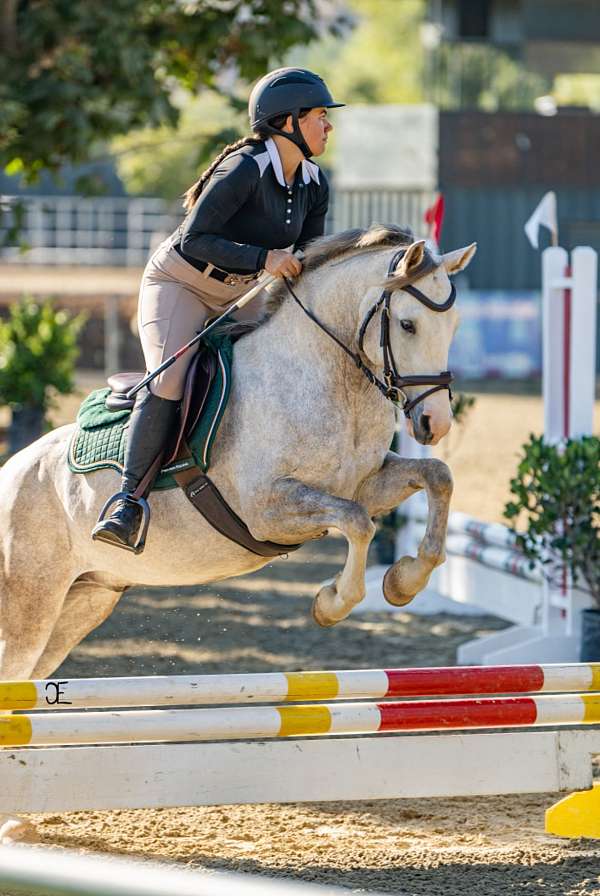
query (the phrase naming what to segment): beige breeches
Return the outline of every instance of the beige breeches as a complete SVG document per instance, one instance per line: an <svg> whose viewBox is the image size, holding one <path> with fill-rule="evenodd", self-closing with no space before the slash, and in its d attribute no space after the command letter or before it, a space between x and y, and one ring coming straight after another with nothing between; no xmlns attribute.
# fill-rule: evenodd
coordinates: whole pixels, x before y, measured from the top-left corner
<svg viewBox="0 0 600 896"><path fill-rule="evenodd" d="M195 335L204 325L207 319L220 313L254 285L256 281L230 286L205 275L212 269L201 272L182 258L167 240L158 247L146 266L141 283L138 308L138 327L147 370L152 371ZM163 398L176 400L182 397L186 373L195 349L188 351L151 383L151 391ZM244 320L257 315L261 302L259 296L249 303L249 312L243 311Z"/></svg>

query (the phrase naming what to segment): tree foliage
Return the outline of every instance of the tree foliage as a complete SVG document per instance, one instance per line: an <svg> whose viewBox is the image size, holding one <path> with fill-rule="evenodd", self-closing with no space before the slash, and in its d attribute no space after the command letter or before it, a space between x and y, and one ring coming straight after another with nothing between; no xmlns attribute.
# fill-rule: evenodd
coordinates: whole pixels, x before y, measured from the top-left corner
<svg viewBox="0 0 600 896"><path fill-rule="evenodd" d="M179 122L176 127L166 126L136 130L114 140L111 147L119 175L131 194L156 196L174 202L197 178L200 171L204 169L221 149L247 131L247 114L235 109L227 99L214 91L206 91L199 97L188 97L182 102Z"/></svg>
<svg viewBox="0 0 600 896"><path fill-rule="evenodd" d="M315 69L325 78L333 93L349 104L371 103L376 104L398 103L409 104L424 101L422 82L424 55L420 32L426 13L426 1L421 0L346 0L353 30L343 38L327 35L307 48L298 47L290 51L287 58L294 64L304 64Z"/></svg>
<svg viewBox="0 0 600 896"><path fill-rule="evenodd" d="M63 163L87 161L97 143L142 127L175 126L179 112L172 99L177 84L193 93L222 81L225 72L236 72L248 82L256 78L293 45L309 41L315 34L315 25L319 20L315 0L112 0L108 3L91 3L79 0L4 0L0 22L0 163L9 174L21 173L30 182L44 168L56 171Z"/></svg>
<svg viewBox="0 0 600 896"><path fill-rule="evenodd" d="M281 64L307 67L316 71L324 77L334 96L347 103L409 103L423 101L420 85L422 54L419 30L425 15L425 0L346 0L330 28L321 30L317 38L306 44L300 41L282 57ZM229 105L225 97L205 91L200 97L180 92L177 99L182 111L177 125L136 130L112 143L116 155L118 170L129 191L173 199L185 190L223 146L247 132L246 104ZM330 160L335 152L335 131L324 162ZM331 116L334 123L337 114L344 115L343 109Z"/></svg>
<svg viewBox="0 0 600 896"><path fill-rule="evenodd" d="M595 113L600 112L600 74L582 74L560 74L555 78L554 87L552 92L557 105L576 105L588 107Z"/></svg>
<svg viewBox="0 0 600 896"><path fill-rule="evenodd" d="M477 108L492 112L501 109L532 109L535 98L550 91L551 83L549 79L528 70L522 62L513 58L506 51L484 44L453 44L443 43L431 53L426 78L428 92L434 102L442 108Z"/></svg>

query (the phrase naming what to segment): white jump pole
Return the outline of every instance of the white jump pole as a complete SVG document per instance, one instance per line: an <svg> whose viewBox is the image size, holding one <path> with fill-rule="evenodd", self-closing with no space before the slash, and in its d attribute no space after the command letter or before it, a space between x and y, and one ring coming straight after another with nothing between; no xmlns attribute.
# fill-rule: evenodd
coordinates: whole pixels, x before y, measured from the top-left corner
<svg viewBox="0 0 600 896"><path fill-rule="evenodd" d="M19 845L0 847L0 886L29 895L49 896L147 896L208 896L324 896L346 896L348 889L286 880L277 880L260 875L214 871L198 871L157 862L102 855L82 855L69 851Z"/></svg>

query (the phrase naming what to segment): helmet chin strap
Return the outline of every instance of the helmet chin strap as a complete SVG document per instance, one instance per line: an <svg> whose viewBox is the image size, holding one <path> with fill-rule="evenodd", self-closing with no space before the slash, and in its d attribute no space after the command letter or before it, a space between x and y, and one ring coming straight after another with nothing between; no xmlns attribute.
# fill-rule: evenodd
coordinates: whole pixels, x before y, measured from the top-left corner
<svg viewBox="0 0 600 896"><path fill-rule="evenodd" d="M307 159L312 157L313 153L304 139L300 128L298 110L291 113L293 125L293 129L292 133L277 129L268 124L261 126L270 133L284 137L288 139L301 149L304 155Z"/></svg>

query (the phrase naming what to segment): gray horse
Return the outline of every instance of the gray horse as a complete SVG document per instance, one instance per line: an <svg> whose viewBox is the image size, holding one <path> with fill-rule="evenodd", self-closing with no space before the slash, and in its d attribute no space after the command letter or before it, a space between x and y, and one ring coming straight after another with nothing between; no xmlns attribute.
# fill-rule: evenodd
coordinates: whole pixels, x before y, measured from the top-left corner
<svg viewBox="0 0 600 896"><path fill-rule="evenodd" d="M268 319L235 343L232 393L214 445L211 477L234 511L244 520L255 538L285 544L302 543L336 528L348 541L347 561L333 584L322 586L315 599L312 616L323 627L339 623L364 596L367 549L375 531L372 517L391 510L417 490L427 490L429 522L416 558L404 557L387 571L383 590L388 601L402 606L425 586L433 569L443 561L447 516L452 487L450 471L440 460L405 460L389 450L395 427L395 408L344 351L304 313L282 285L271 298ZM104 502L117 486L117 475L108 469L83 476L69 472L67 454L73 424L56 429L10 459L0 472L0 681L49 677L71 651L94 628L105 620L127 587L204 584L253 571L270 562L227 540L204 521L179 489L154 493L151 498L153 516L145 551L140 557L91 540L90 533ZM367 231L355 230L318 240L307 249L304 271L294 287L299 299L381 379L384 366L380 337L381 306L372 316L359 349L359 329L386 285L391 292L388 339L401 374L438 374L446 369L448 350L459 318L454 306L440 314L398 286L412 282L434 305L445 303L452 287L448 276L462 270L472 258L476 244L432 259L421 277L426 245L399 228L376 226ZM410 411L409 429L419 442L435 444L447 433L452 419L448 391L440 389L418 401ZM404 389L410 401L427 389L413 385ZM385 275L400 246L405 250L395 270ZM6 822L3 833L17 835L17 824Z"/></svg>

